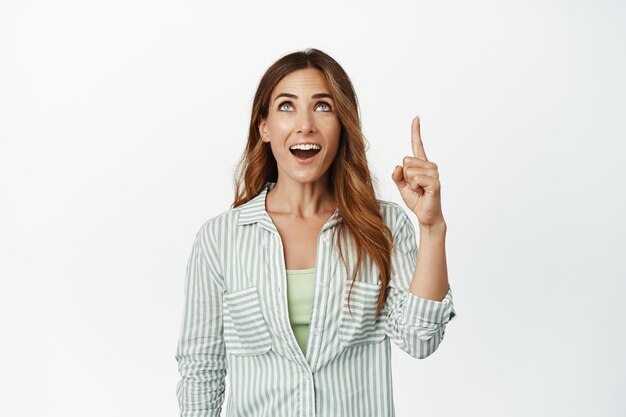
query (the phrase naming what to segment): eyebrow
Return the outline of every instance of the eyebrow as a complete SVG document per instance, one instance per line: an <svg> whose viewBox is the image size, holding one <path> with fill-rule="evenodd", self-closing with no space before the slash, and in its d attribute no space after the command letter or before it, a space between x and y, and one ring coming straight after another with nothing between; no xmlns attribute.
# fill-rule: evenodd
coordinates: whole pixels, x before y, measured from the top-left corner
<svg viewBox="0 0 626 417"><path fill-rule="evenodd" d="M318 93L311 96L312 99L321 98L327 97L332 99L331 95L327 93ZM283 96L292 98L297 99L297 95L289 93L282 93L277 96L276 97L274 101Z"/></svg>

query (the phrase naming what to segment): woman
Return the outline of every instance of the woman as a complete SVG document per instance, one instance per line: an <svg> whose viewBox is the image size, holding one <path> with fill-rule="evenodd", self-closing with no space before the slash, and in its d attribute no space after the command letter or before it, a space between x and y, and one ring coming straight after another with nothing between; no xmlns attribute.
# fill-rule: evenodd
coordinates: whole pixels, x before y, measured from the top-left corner
<svg viewBox="0 0 626 417"><path fill-rule="evenodd" d="M367 163L355 92L346 73L334 59L316 48L284 55L265 72L255 95L247 145L239 167L236 198L231 209L206 221L197 233L187 268L184 316L176 356L181 377L176 389L182 416L220 416L228 374L230 389L225 416L308 416L394 416L390 351L390 340L414 358L425 358L434 352L443 339L446 323L455 316L447 275L444 243L446 227L441 210L437 165L427 160L420 137L418 117L412 123L413 156L406 156L391 174L403 200L420 224L420 254L419 259L414 227L404 209L394 202L377 199Z"/></svg>

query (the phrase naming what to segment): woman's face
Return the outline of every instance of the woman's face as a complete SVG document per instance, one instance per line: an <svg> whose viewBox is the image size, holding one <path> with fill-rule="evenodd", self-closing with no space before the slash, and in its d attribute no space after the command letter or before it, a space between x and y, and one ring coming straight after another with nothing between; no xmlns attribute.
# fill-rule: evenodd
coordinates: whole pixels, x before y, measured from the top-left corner
<svg viewBox="0 0 626 417"><path fill-rule="evenodd" d="M294 71L285 76L275 87L270 98L268 117L258 125L263 142L269 142L278 166L279 177L285 174L297 182L314 182L325 176L338 151L341 125L336 113L335 105L322 72L316 69L308 68ZM289 149L298 144L310 144L319 146L319 151Z"/></svg>

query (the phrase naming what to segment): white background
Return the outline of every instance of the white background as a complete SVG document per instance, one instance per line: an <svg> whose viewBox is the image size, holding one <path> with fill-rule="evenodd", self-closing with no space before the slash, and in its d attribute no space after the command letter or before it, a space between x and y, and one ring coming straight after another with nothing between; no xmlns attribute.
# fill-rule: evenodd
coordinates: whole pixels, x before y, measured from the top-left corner
<svg viewBox="0 0 626 417"><path fill-rule="evenodd" d="M179 375L174 357L182 313L184 272L195 233L206 219L229 209L234 197L232 175L245 144L253 94L264 71L282 54L314 46L332 55L350 74L358 95L371 167L381 198L403 203L390 177L394 166L410 153L410 118L419 113L427 158L439 165L444 215L448 225L447 260L458 316L447 328L445 340L431 357L418 361L393 346L396 416L623 416L626 407L625 266L626 209L623 124L626 119L626 7L622 1L579 1L371 2L241 2L113 1L0 1L0 322L2 334L1 416L178 416L175 390Z"/></svg>

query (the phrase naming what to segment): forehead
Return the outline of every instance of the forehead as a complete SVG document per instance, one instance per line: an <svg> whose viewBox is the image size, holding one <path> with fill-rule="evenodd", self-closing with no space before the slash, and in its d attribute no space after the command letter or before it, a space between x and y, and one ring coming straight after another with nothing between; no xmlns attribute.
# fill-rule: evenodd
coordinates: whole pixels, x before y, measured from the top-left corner
<svg viewBox="0 0 626 417"><path fill-rule="evenodd" d="M299 92L307 92L307 96L315 93L322 92L330 93L329 89L324 76L320 70L312 68L307 68L305 69L299 69L288 74L281 79L274 89L272 95L273 97L281 93L292 93L298 95L301 99Z"/></svg>

